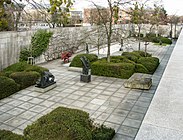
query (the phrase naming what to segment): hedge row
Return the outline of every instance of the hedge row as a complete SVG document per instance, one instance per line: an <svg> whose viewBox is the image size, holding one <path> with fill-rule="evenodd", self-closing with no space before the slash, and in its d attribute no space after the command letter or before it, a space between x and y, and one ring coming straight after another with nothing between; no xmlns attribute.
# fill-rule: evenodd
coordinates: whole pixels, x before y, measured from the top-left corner
<svg viewBox="0 0 183 140"><path fill-rule="evenodd" d="M82 63L80 59L82 56L86 56L86 57L89 61L91 63L97 61L98 59L97 55L93 54L80 54L76 56L75 56L72 61L70 65L70 67L82 67Z"/></svg>
<svg viewBox="0 0 183 140"><path fill-rule="evenodd" d="M142 57L136 62L140 64L141 64L147 69L149 74L153 74L158 66L159 64L159 59L155 57Z"/></svg>
<svg viewBox="0 0 183 140"><path fill-rule="evenodd" d="M14 93L18 91L20 88L20 86L12 79L4 76L0 76L0 99L2 99L9 96Z"/></svg>
<svg viewBox="0 0 183 140"><path fill-rule="evenodd" d="M95 75L102 76L113 77L125 79L129 78L135 71L135 65L131 63L109 63L106 61L107 62L102 61L98 60L100 61L97 61L93 63L92 64L92 74Z"/></svg>
<svg viewBox="0 0 183 140"><path fill-rule="evenodd" d="M34 65L27 64L26 62L20 62L16 63L12 65L9 66L2 71L4 74L5 72L5 75L9 77L9 75L10 75L15 72L20 72L27 71L27 72L31 71L35 71L41 74L44 72L42 71L48 71L48 69L46 68Z"/></svg>
<svg viewBox="0 0 183 140"><path fill-rule="evenodd" d="M38 79L43 72L44 71L48 71L48 69L39 66L33 65L35 66L30 65L25 62L21 62L14 64L6 68L1 72L0 73L0 93L0 99L7 97L16 92L20 90L28 87L35 84Z"/></svg>
<svg viewBox="0 0 183 140"><path fill-rule="evenodd" d="M11 78L18 84L20 85L20 89L24 89L32 85L34 85L40 76L40 75L39 73L34 71L29 71L31 72L16 72L11 74L10 77Z"/></svg>
<svg viewBox="0 0 183 140"><path fill-rule="evenodd" d="M97 126L93 125L93 121L89 118L89 114L83 111L76 109L71 109L63 107L58 107L50 113L44 116L39 119L34 123L26 128L24 131L24 136L29 139L32 140L47 140L45 139L52 140L112 140L113 137L115 133L114 129L108 128L102 125L103 126Z"/></svg>
<svg viewBox="0 0 183 140"><path fill-rule="evenodd" d="M6 130L0 130L0 140L26 140L24 136L16 134L10 131Z"/></svg>
<svg viewBox="0 0 183 140"><path fill-rule="evenodd" d="M163 37L159 35L158 36L157 38L156 35L157 34L150 33L145 35L147 36L142 39L145 41L147 41L157 43L161 43L159 42L167 44L172 44L172 41L169 39L165 37Z"/></svg>
<svg viewBox="0 0 183 140"><path fill-rule="evenodd" d="M154 57L151 57L152 55L148 53L146 53L142 51L134 51L132 52L124 52L123 51L122 56L111 56L110 63L107 62L106 58L103 58L99 60L97 60L97 56L92 54L85 54L77 55L72 61L70 66L81 67L82 67L82 64L80 58L82 56L86 56L89 60L90 58L92 73L94 75L103 76L120 78L125 79L129 78L134 72L138 73L142 73L153 74L159 64L159 59Z"/></svg>

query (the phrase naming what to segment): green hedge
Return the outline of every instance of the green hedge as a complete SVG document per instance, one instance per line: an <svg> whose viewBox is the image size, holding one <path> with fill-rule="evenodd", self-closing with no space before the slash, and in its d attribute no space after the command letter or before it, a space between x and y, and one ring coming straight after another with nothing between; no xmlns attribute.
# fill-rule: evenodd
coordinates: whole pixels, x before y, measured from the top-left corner
<svg viewBox="0 0 183 140"><path fill-rule="evenodd" d="M46 68L35 65L31 66L33 65L30 66L25 69L26 72L35 71L41 74L45 71L50 71Z"/></svg>
<svg viewBox="0 0 183 140"><path fill-rule="evenodd" d="M95 75L102 76L113 77L125 79L129 78L135 71L135 65L131 63L110 63L102 61L98 60L100 61L95 61L97 62L92 63L92 74Z"/></svg>
<svg viewBox="0 0 183 140"><path fill-rule="evenodd" d="M28 138L32 140L47 140L45 139L52 140L105 140L111 140L115 133L116 132L112 129L104 127L103 126L99 127L94 126L92 121L89 118L89 114L83 111L75 109L71 109L63 107L59 107L54 110L50 113L44 116L39 119L34 123L30 125L24 130L24 134L26 138Z"/></svg>
<svg viewBox="0 0 183 140"><path fill-rule="evenodd" d="M138 73L149 73L149 72L146 67L141 64L135 64L135 72Z"/></svg>
<svg viewBox="0 0 183 140"><path fill-rule="evenodd" d="M159 59L155 57L141 57L137 62L138 64L142 64L145 68L146 66L146 69L150 72L148 73L153 74L158 66L159 64Z"/></svg>
<svg viewBox="0 0 183 140"><path fill-rule="evenodd" d="M109 62L116 63L134 63L133 60L128 59L126 56L112 56L110 57L111 61ZM108 59L104 58L105 61Z"/></svg>
<svg viewBox="0 0 183 140"><path fill-rule="evenodd" d="M19 90L19 85L17 83L16 84L14 80L4 76L0 76L0 99L7 97L16 92Z"/></svg>
<svg viewBox="0 0 183 140"><path fill-rule="evenodd" d="M25 62L19 62L9 66L2 71L3 72L5 76L10 77L8 76L15 72L20 72L25 71L29 72L30 71L35 71L41 74L42 74L43 71L50 71L46 68L35 65L32 65L28 64L24 61Z"/></svg>
<svg viewBox="0 0 183 140"><path fill-rule="evenodd" d="M16 72L14 73L13 73L10 75L10 79L11 77L14 81L15 79L15 82L19 84L21 89L23 89L35 84L36 82L40 76L41 75L37 72Z"/></svg>
<svg viewBox="0 0 183 140"><path fill-rule="evenodd" d="M24 137L24 136L13 133L11 131L5 130L0 130L0 140L26 140Z"/></svg>
<svg viewBox="0 0 183 140"><path fill-rule="evenodd" d="M70 65L70 67L82 67L82 63L80 59L82 56L86 56L86 57L90 62L91 63L97 61L98 59L97 55L93 54L80 54L76 56L75 56L72 61Z"/></svg>
<svg viewBox="0 0 183 140"><path fill-rule="evenodd" d="M140 55L139 59L141 57L151 57L152 55L148 53L144 54L146 53L143 51L134 51L130 53L138 55Z"/></svg>
<svg viewBox="0 0 183 140"><path fill-rule="evenodd" d="M165 37L154 37L153 39L152 37L152 42L156 43L160 43L160 41L163 43L168 44L172 44L172 41L169 39Z"/></svg>
<svg viewBox="0 0 183 140"><path fill-rule="evenodd" d="M31 66L32 65L30 65L25 62L20 62L13 64L4 69L3 72L13 72L11 73L15 72L19 72L23 71L27 68Z"/></svg>

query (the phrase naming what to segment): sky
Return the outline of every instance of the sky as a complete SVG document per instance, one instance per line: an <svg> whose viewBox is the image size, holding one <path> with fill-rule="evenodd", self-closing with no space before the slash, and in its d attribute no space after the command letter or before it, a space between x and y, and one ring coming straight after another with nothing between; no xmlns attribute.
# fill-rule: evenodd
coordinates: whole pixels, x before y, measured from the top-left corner
<svg viewBox="0 0 183 140"><path fill-rule="evenodd" d="M183 15L183 0L162 0L162 3L167 11L168 14L171 15L175 15L173 14L179 15ZM76 1L75 3L75 7L79 8L80 9L81 9L87 6L88 4L87 0L74 0ZM96 2L97 2L102 5L103 4L108 0L92 0ZM154 0L150 0L152 1Z"/></svg>
<svg viewBox="0 0 183 140"><path fill-rule="evenodd" d="M175 15L173 14L179 15L183 15L183 0L156 0L158 2L162 1L161 4L163 4L169 15ZM74 9L81 10L87 7L92 5L92 3L88 1L92 1L98 4L98 5L105 6L107 5L107 0L75 0L74 7L76 8ZM47 2L50 0L35 0L35 1L39 2L37 1L42 1L46 2L47 1ZM155 1L155 0L149 0L150 2ZM141 1L143 0L138 0Z"/></svg>

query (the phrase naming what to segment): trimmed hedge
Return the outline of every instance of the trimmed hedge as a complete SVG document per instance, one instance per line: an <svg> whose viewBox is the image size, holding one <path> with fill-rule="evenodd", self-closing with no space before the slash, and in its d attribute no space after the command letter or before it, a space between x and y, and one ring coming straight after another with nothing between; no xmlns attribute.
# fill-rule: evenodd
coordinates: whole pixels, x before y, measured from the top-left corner
<svg viewBox="0 0 183 140"><path fill-rule="evenodd" d="M146 69L150 72L148 73L153 74L158 66L159 64L159 59L155 57L141 57L137 62L138 64L142 64L145 68L146 66Z"/></svg>
<svg viewBox="0 0 183 140"><path fill-rule="evenodd" d="M24 130L24 134L26 138L33 140L43 140L47 139L50 140L105 140L112 140L113 137L115 133L116 132L112 129L104 127L103 126L99 127L94 126L92 121L89 118L89 114L83 111L75 109L71 109L63 107L58 107L50 113L44 116L39 119L34 123L30 125Z"/></svg>
<svg viewBox="0 0 183 140"><path fill-rule="evenodd" d="M149 73L149 72L146 67L141 64L136 64L135 67L135 72L138 73Z"/></svg>
<svg viewBox="0 0 183 140"><path fill-rule="evenodd" d="M30 66L24 70L27 72L34 71L39 73L40 74L41 74L45 71L50 71L46 68L35 65L31 66L33 65Z"/></svg>
<svg viewBox="0 0 183 140"><path fill-rule="evenodd" d="M15 80L16 83L20 84L20 88L23 89L35 84L38 79L40 76L41 75L37 72L33 72L33 71L31 72L16 72L11 74L10 77L11 78L14 80Z"/></svg>
<svg viewBox="0 0 183 140"><path fill-rule="evenodd" d="M91 63L97 61L98 59L97 55L93 54L80 54L76 56L75 56L72 61L70 65L70 67L82 67L82 63L80 59L82 56L86 56L86 57L89 61Z"/></svg>
<svg viewBox="0 0 183 140"><path fill-rule="evenodd" d="M18 91L19 89L19 85L17 83L16 84L14 80L4 76L0 76L0 99L2 99L9 96L14 93Z"/></svg>
<svg viewBox="0 0 183 140"><path fill-rule="evenodd" d="M151 57L152 55L148 53L144 54L146 53L143 51L134 51L130 53L134 54L138 55L137 54L141 56L139 57Z"/></svg>
<svg viewBox="0 0 183 140"><path fill-rule="evenodd" d="M42 74L43 71L50 71L46 68L35 65L32 65L28 64L24 61L25 62L19 62L9 66L3 70L3 72L5 75L5 76L9 77L12 73L17 72L27 71L27 72L31 71L35 71L41 74Z"/></svg>
<svg viewBox="0 0 183 140"><path fill-rule="evenodd" d="M98 60L100 61L97 61L93 63L92 64L92 71L91 71L93 75L103 76L112 77L120 78L125 79L129 78L135 71L135 65L131 63L110 63L102 61Z"/></svg>
<svg viewBox="0 0 183 140"><path fill-rule="evenodd" d="M16 63L12 65L9 66L2 71L5 72L11 72L11 73L15 72L19 72L23 71L27 68L31 66L32 65L30 65L25 62L20 62Z"/></svg>
<svg viewBox="0 0 183 140"><path fill-rule="evenodd" d="M155 36L157 35L153 33L149 33L145 35L147 36L142 39L145 41L147 41L156 43L160 43L160 41L163 43L168 44L172 44L172 41L169 39L165 37L163 37L159 35L158 36L158 37Z"/></svg>
<svg viewBox="0 0 183 140"><path fill-rule="evenodd" d="M6 130L0 130L0 140L26 140L24 137L24 136L16 134L10 131Z"/></svg>
<svg viewBox="0 0 183 140"><path fill-rule="evenodd" d="M109 62L116 63L134 63L133 60L128 59L126 56L112 56L110 57L111 61ZM104 58L106 62L106 60L108 59Z"/></svg>

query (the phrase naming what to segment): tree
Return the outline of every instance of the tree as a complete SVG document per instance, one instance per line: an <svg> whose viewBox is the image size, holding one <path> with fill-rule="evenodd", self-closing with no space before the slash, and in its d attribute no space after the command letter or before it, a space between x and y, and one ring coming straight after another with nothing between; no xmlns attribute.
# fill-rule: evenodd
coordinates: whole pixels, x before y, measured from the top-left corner
<svg viewBox="0 0 183 140"><path fill-rule="evenodd" d="M12 2L9 0L1 0L0 3L0 31L5 31L3 30L7 31L5 30L10 30L9 26L8 25L8 14L6 12L4 3L5 4L6 3L10 4Z"/></svg>
<svg viewBox="0 0 183 140"><path fill-rule="evenodd" d="M54 29L55 25L55 24L59 25L63 24L63 26L68 23L68 15L69 9L73 4L74 3L70 0L50 0L50 6L51 6L49 10L49 12L52 16L53 26Z"/></svg>
<svg viewBox="0 0 183 140"><path fill-rule="evenodd" d="M138 29L138 36L139 46L138 50L140 50L140 47L141 43L140 45L141 35L141 29L142 25L145 21L144 14L145 16L144 4L140 4L136 2L134 5L134 8L129 8L131 9L130 13L131 17L131 21L132 23L137 25Z"/></svg>
<svg viewBox="0 0 183 140"><path fill-rule="evenodd" d="M119 7L117 6L122 5L120 6L124 5L123 6L128 3L132 1L130 0L126 0L125 2L120 0L107 0L108 8L107 7L108 11L107 13L108 17L107 22L106 19L103 14L102 15L101 9L96 3L92 2L93 4L96 8L99 16L101 20L101 23L104 27L106 36L107 44L107 62L110 62L110 54L111 42L113 31L113 24L114 14L116 10L117 10L119 9L115 7Z"/></svg>
<svg viewBox="0 0 183 140"><path fill-rule="evenodd" d="M158 36L158 32L159 28L158 30L160 24L166 24L167 22L168 17L167 19L167 13L163 6L162 5L158 5L154 4L154 9L152 11L151 16L149 20L149 21L152 26L150 28L150 32L152 32L153 25L154 27L156 25L157 30L156 35L157 36Z"/></svg>

